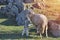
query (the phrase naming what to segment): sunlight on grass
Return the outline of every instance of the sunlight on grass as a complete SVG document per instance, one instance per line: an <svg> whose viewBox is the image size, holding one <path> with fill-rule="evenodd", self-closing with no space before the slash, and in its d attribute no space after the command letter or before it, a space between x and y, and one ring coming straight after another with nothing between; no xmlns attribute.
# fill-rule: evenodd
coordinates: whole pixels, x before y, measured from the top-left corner
<svg viewBox="0 0 60 40"><path fill-rule="evenodd" d="M5 5L0 5L0 8L3 7L7 6Z"/></svg>
<svg viewBox="0 0 60 40"><path fill-rule="evenodd" d="M4 16L0 15L1 16L0 18L0 36L2 39L0 39L0 40L60 40L60 37L59 38L55 38L51 36L51 37L50 36L47 38L43 36L43 39L40 38L40 36L36 34L36 30L33 28L33 26L31 26L29 27L29 37L27 37L24 35L24 37L21 36L21 34L23 29L23 26L17 26L14 20L10 20L8 18L4 18ZM56 17L52 15L54 12L57 12L58 13L59 12L60 13L60 0L56 0L56 1L55 0L46 0L46 4L51 7L50 8L47 8L45 10L36 9L36 8L34 9L35 13L40 13L46 15L47 17L50 20L50 19L54 19L54 20L57 19L57 16ZM0 5L0 8L5 6L4 5ZM33 4L26 4L25 7L26 5L29 5L29 6ZM58 2L55 4L55 2ZM54 2L53 2L54 1ZM53 4L54 4L54 5ZM49 11L50 11L50 12ZM6 39L7 38L7 39ZM15 39L14 39L15 38ZM17 39L16 39L17 38Z"/></svg>
<svg viewBox="0 0 60 40"><path fill-rule="evenodd" d="M1 23L7 20L8 19L0 19L0 23Z"/></svg>
<svg viewBox="0 0 60 40"><path fill-rule="evenodd" d="M23 26L0 26L0 33L5 33L3 32L8 33L14 33L15 31L19 32L22 31L23 27Z"/></svg>

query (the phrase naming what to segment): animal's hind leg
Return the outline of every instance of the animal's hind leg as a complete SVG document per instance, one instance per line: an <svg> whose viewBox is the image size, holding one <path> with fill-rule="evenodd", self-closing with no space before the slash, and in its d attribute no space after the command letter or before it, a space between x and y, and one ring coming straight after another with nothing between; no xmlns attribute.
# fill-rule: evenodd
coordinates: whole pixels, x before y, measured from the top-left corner
<svg viewBox="0 0 60 40"><path fill-rule="evenodd" d="M48 26L46 24L46 36L48 39L48 31L47 33L48 29Z"/></svg>
<svg viewBox="0 0 60 40"><path fill-rule="evenodd" d="M41 28L39 29L41 29L41 33L44 34L45 28L45 24L42 24Z"/></svg>
<svg viewBox="0 0 60 40"><path fill-rule="evenodd" d="M42 40L42 34L44 34L45 28L45 24L42 24L40 27L40 36Z"/></svg>
<svg viewBox="0 0 60 40"><path fill-rule="evenodd" d="M40 34L41 40L42 38L42 29L41 25L38 25L38 31Z"/></svg>
<svg viewBox="0 0 60 40"><path fill-rule="evenodd" d="M25 32L25 27L22 32L22 36L23 36Z"/></svg>

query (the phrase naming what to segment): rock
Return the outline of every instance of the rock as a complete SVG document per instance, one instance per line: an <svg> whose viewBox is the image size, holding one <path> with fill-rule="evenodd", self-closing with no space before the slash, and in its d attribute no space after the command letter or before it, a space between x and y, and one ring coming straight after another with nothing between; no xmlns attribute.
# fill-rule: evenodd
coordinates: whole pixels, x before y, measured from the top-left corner
<svg viewBox="0 0 60 40"><path fill-rule="evenodd" d="M41 9L49 8L51 7L47 5L42 1L40 2L38 2L32 5L34 8Z"/></svg>
<svg viewBox="0 0 60 40"><path fill-rule="evenodd" d="M14 5L11 4L13 3L9 3L6 7L6 8L8 15L10 15L16 17L18 14L18 8Z"/></svg>
<svg viewBox="0 0 60 40"><path fill-rule="evenodd" d="M2 13L7 15L8 17L11 16L12 17L13 15L16 19L16 17L22 10L24 10L24 5L22 1L23 0L7 0L8 4L4 7L1 9L1 11Z"/></svg>
<svg viewBox="0 0 60 40"><path fill-rule="evenodd" d="M7 0L7 3L13 3L13 0Z"/></svg>
<svg viewBox="0 0 60 40"><path fill-rule="evenodd" d="M16 5L17 9L18 7L19 13L23 10L24 10L24 3L23 2L19 2L17 1L13 4Z"/></svg>
<svg viewBox="0 0 60 40"><path fill-rule="evenodd" d="M31 3L35 2L35 0L24 0L25 3Z"/></svg>
<svg viewBox="0 0 60 40"><path fill-rule="evenodd" d="M18 8L14 5L13 5L10 11L14 13L12 14L15 14L16 17L18 14Z"/></svg>
<svg viewBox="0 0 60 40"><path fill-rule="evenodd" d="M0 4L6 4L6 1L8 0L0 0Z"/></svg>
<svg viewBox="0 0 60 40"><path fill-rule="evenodd" d="M1 7L0 11L4 16L8 16L6 14L7 11L5 7Z"/></svg>
<svg viewBox="0 0 60 40"><path fill-rule="evenodd" d="M16 21L18 25L24 25L25 20L28 20L26 16L27 11L24 11L24 10L19 14L18 15L16 18ZM28 23L29 25L29 20Z"/></svg>
<svg viewBox="0 0 60 40"><path fill-rule="evenodd" d="M60 37L60 24L57 24L54 20L50 20L49 23L49 31L56 37Z"/></svg>
<svg viewBox="0 0 60 40"><path fill-rule="evenodd" d="M42 3L36 3L32 5L34 7L40 9L44 8L44 4Z"/></svg>

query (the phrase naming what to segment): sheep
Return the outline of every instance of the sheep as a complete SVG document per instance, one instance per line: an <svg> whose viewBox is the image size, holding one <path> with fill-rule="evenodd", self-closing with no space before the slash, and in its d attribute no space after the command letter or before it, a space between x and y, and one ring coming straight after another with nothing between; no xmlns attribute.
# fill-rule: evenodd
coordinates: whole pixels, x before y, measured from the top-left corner
<svg viewBox="0 0 60 40"><path fill-rule="evenodd" d="M24 35L24 32L26 31L26 34L28 36L28 33L29 31L28 31L28 26L29 24L28 24L28 21L32 22L32 24L36 26L36 29L38 34L39 33L41 38L42 38L42 34L44 34L44 32L46 32L46 37L48 37L47 30L48 30L48 25L47 25L48 24L48 20L46 16L42 14L35 14L34 11L30 9L25 9L23 12L24 12L25 15L25 17L22 17L22 20L25 19L25 17L26 17L27 20L24 20L24 29L23 28L22 37ZM27 21L27 20L29 20ZM26 30L25 30L26 29Z"/></svg>
<svg viewBox="0 0 60 40"><path fill-rule="evenodd" d="M36 26L37 33L39 33L41 38L42 38L42 33L43 35L45 31L46 34L46 37L48 37L48 32L47 34L48 26L48 20L46 16L42 14L35 14L33 10L28 9L26 15L28 19L29 20L33 23L32 24Z"/></svg>

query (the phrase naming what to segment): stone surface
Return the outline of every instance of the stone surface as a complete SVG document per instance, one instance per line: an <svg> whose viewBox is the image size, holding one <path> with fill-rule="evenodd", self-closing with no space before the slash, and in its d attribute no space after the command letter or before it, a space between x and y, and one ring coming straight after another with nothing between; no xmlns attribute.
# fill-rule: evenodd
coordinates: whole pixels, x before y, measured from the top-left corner
<svg viewBox="0 0 60 40"><path fill-rule="evenodd" d="M20 0L7 0L8 4L4 7L3 7L1 11L2 13L7 15L8 16L15 16L16 17L23 9L24 11L24 5L22 1ZM3 8L4 8L4 9L3 10Z"/></svg>
<svg viewBox="0 0 60 40"><path fill-rule="evenodd" d="M6 10L7 8L7 13L9 13L9 15L16 16L18 15L18 8L14 5L12 5L11 3L7 5Z"/></svg>
<svg viewBox="0 0 60 40"><path fill-rule="evenodd" d="M20 2L17 1L13 4L16 5L17 9L18 7L19 13L23 10L24 10L24 6L23 2L18 1Z"/></svg>
<svg viewBox="0 0 60 40"><path fill-rule="evenodd" d="M14 1L12 0L7 0L7 3L12 3Z"/></svg>
<svg viewBox="0 0 60 40"><path fill-rule="evenodd" d="M25 3L32 3L36 0L24 0Z"/></svg>
<svg viewBox="0 0 60 40"><path fill-rule="evenodd" d="M49 30L54 36L59 37L60 37L60 25L55 22L54 20L50 20L49 23Z"/></svg>
<svg viewBox="0 0 60 40"><path fill-rule="evenodd" d="M6 4L6 0L0 0L0 4Z"/></svg>
<svg viewBox="0 0 60 40"><path fill-rule="evenodd" d="M17 24L20 25L24 25L25 23L24 24L25 20L28 20L26 16L27 11L24 10L19 14L18 15L16 18ZM29 25L29 20L28 23Z"/></svg>
<svg viewBox="0 0 60 40"><path fill-rule="evenodd" d="M38 3L40 2L36 3L32 5L34 8L43 9L45 6L46 5L41 2L42 3Z"/></svg>

